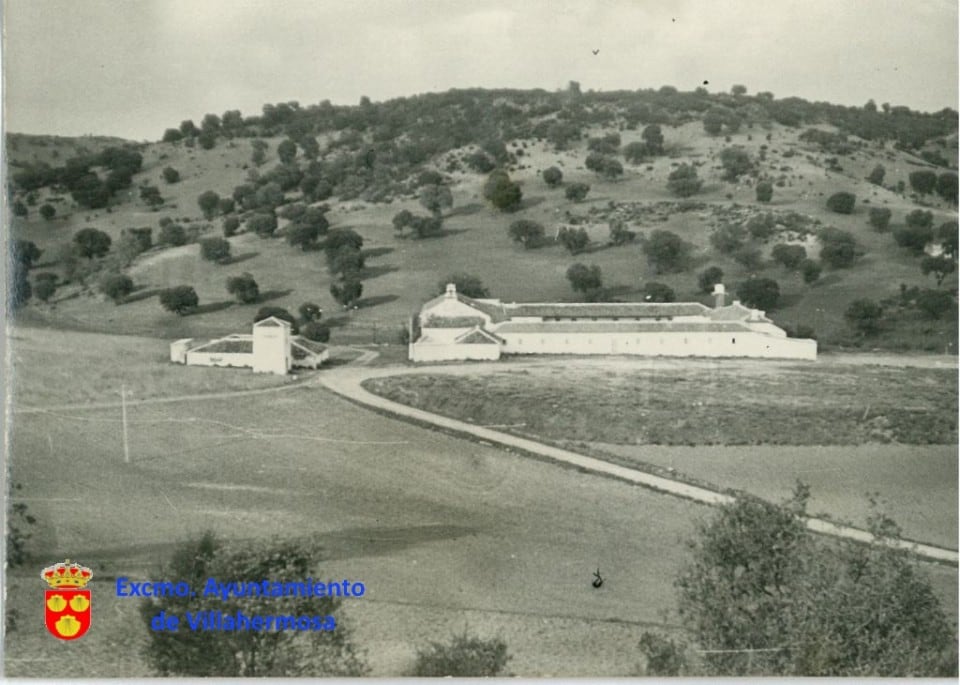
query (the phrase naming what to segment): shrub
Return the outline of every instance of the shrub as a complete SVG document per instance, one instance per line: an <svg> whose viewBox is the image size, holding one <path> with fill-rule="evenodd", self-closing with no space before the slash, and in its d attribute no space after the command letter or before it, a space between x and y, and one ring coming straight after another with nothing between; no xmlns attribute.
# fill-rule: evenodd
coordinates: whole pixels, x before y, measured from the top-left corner
<svg viewBox="0 0 960 685"><path fill-rule="evenodd" d="M328 325L315 321L310 321L304 325L300 332L301 336L309 340L322 343L327 343L330 338L330 329Z"/></svg>
<svg viewBox="0 0 960 685"><path fill-rule="evenodd" d="M226 284L227 292L234 295L240 303L247 304L255 302L259 299L259 287L253 276L249 273L245 272L239 276L234 276L227 279Z"/></svg>
<svg viewBox="0 0 960 685"><path fill-rule="evenodd" d="M723 282L724 273L718 266L710 266L699 274L698 279L698 286L701 292L708 293L712 293L715 285Z"/></svg>
<svg viewBox="0 0 960 685"><path fill-rule="evenodd" d="M916 302L917 308L929 318L934 319L940 319L948 312L956 309L956 304L951 294L942 290L924 289L917 294Z"/></svg>
<svg viewBox="0 0 960 685"><path fill-rule="evenodd" d="M392 222L393 226L396 231L403 231L406 227L410 225L414 218L414 215L408 210L404 209L394 215Z"/></svg>
<svg viewBox="0 0 960 685"><path fill-rule="evenodd" d="M690 165L683 163L669 174L668 179L667 187L670 192L680 197L689 197L699 192L702 186L702 182L698 177L696 168Z"/></svg>
<svg viewBox="0 0 960 685"><path fill-rule="evenodd" d="M564 227L557 233L557 241L563 245L571 254L576 254L586 248L590 241L589 236L585 229L581 228Z"/></svg>
<svg viewBox="0 0 960 685"><path fill-rule="evenodd" d="M766 203L771 201L773 196L773 185L768 181L762 181L756 184L756 198L758 202Z"/></svg>
<svg viewBox="0 0 960 685"><path fill-rule="evenodd" d="M771 254L773 260L788 269L795 269L805 260L807 256L805 248L800 245L778 244L773 247Z"/></svg>
<svg viewBox="0 0 960 685"><path fill-rule="evenodd" d="M49 221L53 219L56 215L56 208L52 205L48 203L44 203L39 209L40 214L45 220Z"/></svg>
<svg viewBox="0 0 960 685"><path fill-rule="evenodd" d="M633 242L636 238L636 233L628 229L623 221L619 220L613 220L609 222L609 237L611 245L620 246Z"/></svg>
<svg viewBox="0 0 960 685"><path fill-rule="evenodd" d="M330 287L330 291L335 300L345 308L351 306L361 297L363 288L362 284L358 278L351 277L345 279L340 283L333 283Z"/></svg>
<svg viewBox="0 0 960 685"><path fill-rule="evenodd" d="M275 215L271 212L258 212L249 218L246 223L247 229L255 233L262 238L267 238L273 236L277 228L277 220Z"/></svg>
<svg viewBox="0 0 960 685"><path fill-rule="evenodd" d="M320 321L322 317L322 310L319 305L310 302L306 302L301 304L298 311L303 321L310 322Z"/></svg>
<svg viewBox="0 0 960 685"><path fill-rule="evenodd" d="M744 244L745 236L745 230L738 224L723 224L712 233L710 237L710 242L713 247L722 254L732 254Z"/></svg>
<svg viewBox="0 0 960 685"><path fill-rule="evenodd" d="M204 216L208 220L213 218L219 210L220 197L215 191L207 190L198 197L198 204Z"/></svg>
<svg viewBox="0 0 960 685"><path fill-rule="evenodd" d="M827 208L836 213L843 214L853 214L856 198L854 194L847 192L837 192L829 197L826 204Z"/></svg>
<svg viewBox="0 0 960 685"><path fill-rule="evenodd" d="M569 267L566 273L567 278L570 283L573 290L584 294L601 289L603 284L601 268L597 265L590 265L589 267L581 263L575 263Z"/></svg>
<svg viewBox="0 0 960 685"><path fill-rule="evenodd" d="M565 195L566 199L576 202L580 202L585 199L590 190L589 184L578 182L567 184L565 191Z"/></svg>
<svg viewBox="0 0 960 685"><path fill-rule="evenodd" d="M102 257L108 253L112 242L110 236L104 232L93 228L84 228L77 232L74 236L73 240L76 252L78 256L90 259Z"/></svg>
<svg viewBox="0 0 960 685"><path fill-rule="evenodd" d="M820 260L835 269L850 267L857 257L857 245L852 233L828 227L821 230L819 236L822 246L820 254Z"/></svg>
<svg viewBox="0 0 960 685"><path fill-rule="evenodd" d="M866 180L872 184L880 186L882 185L885 174L885 169L883 165L877 164L866 178Z"/></svg>
<svg viewBox="0 0 960 685"><path fill-rule="evenodd" d="M555 166L552 166L542 172L542 176L547 186L552 188L558 186L562 183L563 175L560 169Z"/></svg>
<svg viewBox="0 0 960 685"><path fill-rule="evenodd" d="M187 235L185 229L179 224L170 222L162 225L160 231L158 238L158 244L168 246L180 246L187 243Z"/></svg>
<svg viewBox="0 0 960 685"><path fill-rule="evenodd" d="M240 224L239 216L229 216L224 219L222 226L224 237L232 237L238 232Z"/></svg>
<svg viewBox="0 0 960 685"><path fill-rule="evenodd" d="M511 223L508 231L511 238L514 242L521 243L527 249L537 247L543 244L545 232L543 225L537 222L529 220L519 220Z"/></svg>
<svg viewBox="0 0 960 685"><path fill-rule="evenodd" d="M926 245L932 241L935 233L930 225L908 225L894 230L893 235L894 239L898 246L908 249L912 254L919 255L923 253Z"/></svg>
<svg viewBox="0 0 960 685"><path fill-rule="evenodd" d="M844 314L844 317L850 325L863 335L871 335L878 332L883 312L879 304L869 299L858 299L850 303Z"/></svg>
<svg viewBox="0 0 960 685"><path fill-rule="evenodd" d="M36 274L34 277L33 295L42 301L47 302L55 293L57 289L57 275L53 273L45 272Z"/></svg>
<svg viewBox="0 0 960 685"><path fill-rule="evenodd" d="M916 227L921 228L932 227L934 218L932 212L918 209L912 211L906 215L905 220L906 225L911 228Z"/></svg>
<svg viewBox="0 0 960 685"><path fill-rule="evenodd" d="M937 177L936 172L925 170L911 172L909 175L909 182L912 189L918 193L923 195L931 193L935 191L937 186Z"/></svg>
<svg viewBox="0 0 960 685"><path fill-rule="evenodd" d="M925 276L931 273L935 275L937 285L940 286L948 275L952 273L956 270L956 261L943 255L933 256L928 255L923 258L920 265L921 271Z"/></svg>
<svg viewBox="0 0 960 685"><path fill-rule="evenodd" d="M681 271L687 268L692 248L690 244L684 241L676 234L669 231L659 229L653 231L647 239L643 241L642 249L648 261L654 268L657 273Z"/></svg>
<svg viewBox="0 0 960 685"><path fill-rule="evenodd" d="M181 179L180 173L172 167L169 166L164 168L162 174L165 181L169 184L173 184L179 182Z"/></svg>
<svg viewBox="0 0 960 685"><path fill-rule="evenodd" d="M645 302L654 302L667 303L675 301L675 293L673 289L663 283L655 282L645 282L642 291Z"/></svg>
<svg viewBox="0 0 960 685"><path fill-rule="evenodd" d="M101 292L113 300L116 305L122 302L133 290L134 284L131 278L125 274L119 273L113 273L105 275L100 282L100 288Z"/></svg>
<svg viewBox="0 0 960 685"><path fill-rule="evenodd" d="M742 175L749 173L753 166L753 164L748 153L742 147L729 147L722 150L720 154L720 159L724 172L724 178L728 181L736 181Z"/></svg>
<svg viewBox="0 0 960 685"><path fill-rule="evenodd" d="M231 247L229 241L221 237L211 237L201 241L200 246L201 255L204 260L214 262L223 262L229 258Z"/></svg>
<svg viewBox="0 0 960 685"><path fill-rule="evenodd" d="M956 205L958 201L958 178L957 173L947 172L942 174L938 177L937 186L937 193L945 200Z"/></svg>
<svg viewBox="0 0 960 685"><path fill-rule="evenodd" d="M181 285L163 290L159 295L159 300L164 309L178 314L182 316L198 306L199 300L197 295L193 287L185 285Z"/></svg>
<svg viewBox="0 0 960 685"><path fill-rule="evenodd" d="M426 648L418 649L413 675L417 677L493 677L501 674L509 659L506 643L499 639L484 640L477 637L470 637L465 633L454 637L447 643L432 642Z"/></svg>
<svg viewBox="0 0 960 685"><path fill-rule="evenodd" d="M760 249L754 245L750 244L744 244L731 255L735 261L748 270L755 270L759 269L762 263L762 255Z"/></svg>
<svg viewBox="0 0 960 685"><path fill-rule="evenodd" d="M630 143L623 148L623 156L628 162L635 165L642 164L651 154L651 153L646 143L637 141Z"/></svg>
<svg viewBox="0 0 960 685"><path fill-rule="evenodd" d="M288 226L285 231L285 236L289 245L296 247L300 247L302 251L310 250L316 246L320 236L320 232L319 228L316 224L303 222L297 222Z"/></svg>
<svg viewBox="0 0 960 685"><path fill-rule="evenodd" d="M522 192L519 185L511 181L506 171L499 170L492 172L483 186L483 196L496 208L502 211L513 211L519 208L522 198Z"/></svg>
<svg viewBox="0 0 960 685"><path fill-rule="evenodd" d="M892 215L890 208L871 207L869 211L869 222L874 229L879 232L884 232L888 230Z"/></svg>
<svg viewBox="0 0 960 685"><path fill-rule="evenodd" d="M817 281L820 277L822 270L821 264L811 259L804 259L799 265L799 269L806 284L811 284Z"/></svg>

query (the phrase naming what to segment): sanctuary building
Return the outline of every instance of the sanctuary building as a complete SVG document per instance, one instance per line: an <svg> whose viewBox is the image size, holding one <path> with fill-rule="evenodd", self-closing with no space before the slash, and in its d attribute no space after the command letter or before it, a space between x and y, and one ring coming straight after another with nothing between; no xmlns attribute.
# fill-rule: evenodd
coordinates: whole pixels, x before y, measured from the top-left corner
<svg viewBox="0 0 960 685"><path fill-rule="evenodd" d="M498 299L474 299L457 293L455 285L449 283L444 294L425 303L411 325L409 359L415 362L466 360L497 360L503 354L627 355L683 357L740 357L815 360L817 355L816 340L791 338L760 310L747 307L735 300L727 306L724 285L715 285L713 308L697 302L671 303L505 303Z"/></svg>
<svg viewBox="0 0 960 685"><path fill-rule="evenodd" d="M251 368L256 373L286 374L293 368L317 368L328 359L329 353L325 345L291 334L291 323L275 317L269 317L253 324L252 334L234 334L208 341L200 341L190 338L174 341L170 346L170 358L172 362L190 365L241 367Z"/></svg>

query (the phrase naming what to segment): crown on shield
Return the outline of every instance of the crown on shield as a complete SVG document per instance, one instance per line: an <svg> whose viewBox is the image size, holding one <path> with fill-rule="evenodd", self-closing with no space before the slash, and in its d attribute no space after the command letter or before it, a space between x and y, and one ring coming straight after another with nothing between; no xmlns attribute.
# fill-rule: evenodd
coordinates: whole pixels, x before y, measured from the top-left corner
<svg viewBox="0 0 960 685"><path fill-rule="evenodd" d="M52 588L83 588L92 579L92 570L86 567L72 562L68 559L63 562L52 565L43 569L41 576Z"/></svg>

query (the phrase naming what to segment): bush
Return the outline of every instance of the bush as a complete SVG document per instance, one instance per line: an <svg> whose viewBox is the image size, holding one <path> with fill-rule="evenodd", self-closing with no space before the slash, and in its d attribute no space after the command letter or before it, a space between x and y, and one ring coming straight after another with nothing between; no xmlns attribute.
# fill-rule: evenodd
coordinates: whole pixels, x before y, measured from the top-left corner
<svg viewBox="0 0 960 685"><path fill-rule="evenodd" d="M247 230L252 231L262 238L267 238L273 236L277 228L277 220L275 215L271 212L260 212L251 216L246 222Z"/></svg>
<svg viewBox="0 0 960 685"><path fill-rule="evenodd" d="M164 309L178 314L182 316L198 306L199 300L197 295L193 287L185 285L181 285L163 290L159 295L159 300Z"/></svg>
<svg viewBox="0 0 960 685"><path fill-rule="evenodd" d="M350 641L350 629L342 623L342 599L328 596L232 596L224 600L221 596L197 592L195 597L179 597L172 594L143 600L140 609L146 641L145 655L150 666L161 676L220 677L359 676L367 673L364 664L355 654ZM225 543L208 533L176 546L168 565L156 573L173 583L183 583L192 588L203 588L208 579L240 579L266 578L279 583L300 582L311 575L319 577L315 546L303 541L278 541ZM247 616L263 615L325 617L321 630L243 630L210 632L188 630L185 613L197 614L208 611L222 612L224 616L233 616L240 612ZM152 630L151 623L160 612L180 617L179 631Z"/></svg>
<svg viewBox="0 0 960 685"><path fill-rule="evenodd" d="M394 215L392 222L394 229L399 232L403 230L412 223L414 216L409 210L404 209Z"/></svg>
<svg viewBox="0 0 960 685"><path fill-rule="evenodd" d="M162 174L165 181L169 184L173 184L179 182L181 179L180 174L177 170L172 167L164 167Z"/></svg>
<svg viewBox="0 0 960 685"><path fill-rule="evenodd" d="M821 265L816 261L809 259L804 259L799 265L799 269L806 284L811 284L817 281L820 277L822 270Z"/></svg>
<svg viewBox="0 0 960 685"><path fill-rule="evenodd" d="M722 150L720 154L720 159L724 172L724 179L728 181L736 181L740 176L748 173L752 170L753 164L748 153L742 147L729 147Z"/></svg>
<svg viewBox="0 0 960 685"><path fill-rule="evenodd" d="M112 273L103 277L100 283L100 288L101 292L113 300L115 304L120 304L133 290L134 284L131 278L125 274L119 273Z"/></svg>
<svg viewBox="0 0 960 685"><path fill-rule="evenodd" d="M837 192L829 197L826 204L827 208L836 213L843 214L853 214L856 199L856 195L848 192Z"/></svg>
<svg viewBox="0 0 960 685"><path fill-rule="evenodd" d="M521 243L527 249L537 247L543 244L545 234L545 230L542 224L529 220L519 220L511 223L508 231L511 238L514 242Z"/></svg>
<svg viewBox="0 0 960 685"><path fill-rule="evenodd" d="M768 181L762 181L756 184L756 198L758 202L768 203L772 200L773 192L773 185Z"/></svg>
<svg viewBox="0 0 960 685"><path fill-rule="evenodd" d="M603 284L601 268L597 265L590 265L589 267L581 263L575 263L569 267L566 273L567 278L570 283L573 290L584 294L601 289Z"/></svg>
<svg viewBox="0 0 960 685"><path fill-rule="evenodd" d="M497 209L508 212L518 209L522 199L522 192L519 185L511 181L506 171L499 170L492 172L483 186L483 196Z"/></svg>
<svg viewBox="0 0 960 685"><path fill-rule="evenodd" d="M547 186L553 188L558 186L562 183L563 175L560 169L555 166L552 166L542 172L542 176Z"/></svg>
<svg viewBox="0 0 960 685"><path fill-rule="evenodd" d="M428 647L418 650L413 675L417 677L493 677L501 674L509 659L506 643L499 639L484 640L476 637L471 637L464 633L452 638L449 643L432 642Z"/></svg>
<svg viewBox="0 0 960 685"><path fill-rule="evenodd" d="M303 251L307 251L313 248L317 245L320 235L319 227L314 223L297 222L288 226L285 231L285 236L287 241L291 246L298 247Z"/></svg>
<svg viewBox="0 0 960 685"><path fill-rule="evenodd" d="M47 302L55 293L57 289L57 278L56 274L50 273L37 273L34 278L33 295L43 302Z"/></svg>
<svg viewBox="0 0 960 685"><path fill-rule="evenodd" d="M158 244L168 246L180 246L187 243L187 235L185 229L181 225L170 222L161 226L160 232L158 238Z"/></svg>
<svg viewBox="0 0 960 685"><path fill-rule="evenodd" d="M215 191L207 190L198 197L198 204L204 216L208 220L213 218L219 210L220 197Z"/></svg>
<svg viewBox="0 0 960 685"><path fill-rule="evenodd" d="M872 300L863 298L865 299L858 299L850 303L844 314L844 317L850 325L863 335L871 335L878 332L883 313L881 306Z"/></svg>
<svg viewBox="0 0 960 685"><path fill-rule="evenodd" d="M222 225L223 233L225 237L232 237L239 231L240 221L237 216L230 216L225 218Z"/></svg>
<svg viewBox="0 0 960 685"><path fill-rule="evenodd" d="M585 199L590 190L589 184L578 182L567 184L565 191L565 195L566 199L576 202L580 202Z"/></svg>
<svg viewBox="0 0 960 685"><path fill-rule="evenodd" d="M84 228L77 232L74 236L73 240L76 252L78 256L90 259L102 257L108 253L112 242L110 236L104 232L93 228Z"/></svg>
<svg viewBox="0 0 960 685"><path fill-rule="evenodd" d="M760 268L762 263L762 254L759 248L751 244L744 244L731 255L736 262L745 268L752 271Z"/></svg>
<svg viewBox="0 0 960 685"><path fill-rule="evenodd" d="M916 302L917 308L929 318L934 319L939 319L952 310L956 310L956 304L951 294L942 290L924 289L917 294Z"/></svg>
<svg viewBox="0 0 960 685"><path fill-rule="evenodd" d="M201 241L200 246L201 255L204 260L219 263L229 259L231 247L229 241L221 237L211 237Z"/></svg>
<svg viewBox="0 0 960 685"><path fill-rule="evenodd" d="M675 301L675 293L673 289L663 283L655 282L648 282L644 284L642 291L645 302L651 302L668 303Z"/></svg>
<svg viewBox="0 0 960 685"><path fill-rule="evenodd" d="M303 321L308 322L313 322L320 321L322 317L322 310L319 305L310 302L306 302L301 304L298 311Z"/></svg>
<svg viewBox="0 0 960 685"><path fill-rule="evenodd" d="M926 170L911 172L908 177L911 188L918 193L922 195L933 193L936 189L937 185L937 176L935 172Z"/></svg>
<svg viewBox="0 0 960 685"><path fill-rule="evenodd" d="M779 285L775 280L768 278L752 278L739 284L736 291L739 298L746 306L768 311L775 309L779 301L780 293Z"/></svg>
<svg viewBox="0 0 960 685"><path fill-rule="evenodd" d="M668 175L668 180L667 187L670 192L680 197L689 197L699 192L702 186L702 182L698 177L696 168L690 165L683 163Z"/></svg>
<svg viewBox="0 0 960 685"><path fill-rule="evenodd" d="M889 208L871 207L869 211L869 223L876 231L881 232L887 231L893 214Z"/></svg>
<svg viewBox="0 0 960 685"><path fill-rule="evenodd" d="M42 218L48 221L52 220L56 215L56 208L52 205L48 203L44 203L39 209L40 214Z"/></svg>
<svg viewBox="0 0 960 685"><path fill-rule="evenodd" d="M937 186L937 193L945 200L955 205L958 203L958 178L957 173L947 172L942 174L938 177Z"/></svg>
<svg viewBox="0 0 960 685"><path fill-rule="evenodd" d="M820 254L820 260L835 269L850 267L857 257L857 244L851 233L833 228L825 228L820 231L819 236L822 246Z"/></svg>
<svg viewBox="0 0 960 685"><path fill-rule="evenodd" d="M934 218L932 212L918 209L912 211L906 215L905 222L908 227L915 228L923 228L932 227Z"/></svg>
<svg viewBox="0 0 960 685"><path fill-rule="evenodd" d="M578 228L564 227L557 233L557 241L561 244L572 254L576 254L586 248L590 241L589 236L584 228Z"/></svg>
<svg viewBox="0 0 960 685"><path fill-rule="evenodd" d="M254 317L254 324L268 318L273 317L291 323L291 334L298 334L299 330L298 324L296 318L286 309L276 306L263 306L257 312Z"/></svg>
<svg viewBox="0 0 960 685"><path fill-rule="evenodd" d="M357 277L346 278L340 283L333 283L330 287L330 291L333 298L345 308L349 307L359 300L362 294L363 288L362 284Z"/></svg>
<svg viewBox="0 0 960 685"><path fill-rule="evenodd" d="M927 225L908 225L894 230L893 235L894 239L898 246L908 249L911 253L918 256L923 253L926 245L932 241L934 237L934 232L931 226Z"/></svg>
<svg viewBox="0 0 960 685"><path fill-rule="evenodd" d="M723 282L724 273L718 266L711 266L700 273L698 277L698 286L701 292L706 293L712 293L715 285Z"/></svg>
<svg viewBox="0 0 960 685"><path fill-rule="evenodd" d="M684 241L676 234L669 231L659 229L653 231L647 239L642 243L642 249L648 261L657 273L661 273L681 271L687 268L692 248L690 244Z"/></svg>
<svg viewBox="0 0 960 685"><path fill-rule="evenodd" d="M885 174L885 169L883 165L877 164L866 178L866 180L872 184L880 186L882 185Z"/></svg>
<svg viewBox="0 0 960 685"><path fill-rule="evenodd" d="M301 336L309 340L322 343L328 343L331 331L328 325L315 321L310 321L304 325L300 332Z"/></svg>
<svg viewBox="0 0 960 685"><path fill-rule="evenodd" d="M773 260L788 269L795 269L805 260L807 256L805 248L800 245L778 244L773 247L771 254Z"/></svg>
<svg viewBox="0 0 960 685"><path fill-rule="evenodd" d="M253 276L249 273L245 272L239 276L234 276L227 279L226 286L227 292L234 295L241 304L249 304L255 302L259 299L259 287Z"/></svg>

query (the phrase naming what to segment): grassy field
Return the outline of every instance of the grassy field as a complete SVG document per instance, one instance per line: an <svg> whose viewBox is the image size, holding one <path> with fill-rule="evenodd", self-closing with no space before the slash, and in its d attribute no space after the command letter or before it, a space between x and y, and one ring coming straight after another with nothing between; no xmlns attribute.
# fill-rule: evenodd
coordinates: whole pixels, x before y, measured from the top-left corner
<svg viewBox="0 0 960 685"><path fill-rule="evenodd" d="M397 675L411 665L415 648L427 640L441 640L466 626L511 637L512 669L517 674L630 674L638 658L634 647L645 622L657 623L674 602L670 582L685 553L681 543L705 508L611 480L582 474L417 428L364 411L317 388L300 388L277 394L132 407L129 412L132 463L124 464L117 410L60 410L56 416L15 415L11 433L11 479L24 487L16 495L39 520L31 540L34 559L11 583L11 604L24 618L6 645L7 675L110 676L141 672L131 652L118 659L109 657L120 640L133 652L146 630L129 618L136 607L111 597L111 576L152 577L177 542L208 528L232 539L266 540L285 536L308 537L325 556L319 576L359 578L368 585L368 597L344 608L344 616L355 620L377 675ZM46 636L37 621L42 587L33 570L65 556L94 568L95 628L73 651ZM591 573L599 564L609 579L601 593L590 588ZM610 660L611 646L597 647L605 637L616 641L618 658Z"/></svg>
<svg viewBox="0 0 960 685"><path fill-rule="evenodd" d="M627 165L623 179L609 182L584 169L585 144L558 153L542 142L528 141L525 154L511 173L524 189L524 206L514 214L501 214L486 206L480 194L480 175L452 173L453 208L445 219L446 237L419 241L398 239L389 220L401 209L423 212L414 197L377 205L331 201L330 224L354 229L364 236L368 265L364 275L364 294L357 310L344 313L329 295L330 279L321 254L292 249L279 239L265 240L243 234L231 239L234 261L226 266L202 262L196 245L151 252L141 257L129 270L139 288L130 301L118 307L81 288L67 287L56 294L54 305L30 304L25 315L35 321L66 328L170 337L231 332L248 324L257 305L237 305L225 291L226 277L248 270L257 278L266 303L295 310L302 301L319 302L334 326L334 341L392 341L411 313L435 292L438 281L451 272L466 271L480 276L494 295L508 301L571 300L573 296L565 277L566 268L576 260L601 265L605 281L623 300L639 299L641 286L650 279L668 283L682 300L700 299L695 273L710 263L723 267L729 287L754 273L708 247L713 208L756 206L753 188L724 183L715 157L726 144L722 139L705 137L699 122L665 130L669 155L640 166ZM853 336L842 316L849 302L860 297L879 299L897 295L900 283L931 286L919 271L918 260L896 246L889 234L877 234L867 224L868 204L887 206L894 210L894 226L915 206L908 198L868 184L862 179L880 158L887 168L887 183L903 180L916 168L914 157L894 150L859 151L845 159L843 173L826 171L821 155L797 143L797 131L774 126L768 142L763 132L745 130L731 140L758 156L761 144L769 147L762 169L788 178L765 210L798 212L854 233L866 252L853 268L826 272L819 283L808 287L799 277L769 263L757 272L780 281L782 302L772 316L779 324L813 326L821 340L833 343L956 352L956 321L903 321L891 324L882 336L864 341ZM84 226L96 226L117 238L125 226L154 226L164 216L174 217L211 235L219 234L219 221L204 222L197 207L196 196L209 188L225 196L246 179L250 150L247 140L227 142L208 152L159 142L145 147L144 170L134 179L158 184L168 204L153 212L133 194L111 210L85 211L64 206L59 218L47 223L35 215L14 221L13 235L35 241L43 249L53 248ZM638 245L595 249L574 257L558 246L526 251L509 241L506 228L516 219L531 219L543 223L550 234L568 211L584 216L620 203L653 203L677 200L666 192L665 179L679 160L702 161L703 192L693 199L707 204L708 211L674 213L666 219L635 221L630 228L643 233L662 228L674 231L698 248L691 272L658 275L649 267ZM154 295L158 289L181 283L195 285L202 305L197 314L182 318L161 311ZM566 182L585 181L593 187L585 203L574 204L564 200L563 189L547 189L538 173L552 164L563 169ZM825 211L825 197L838 189L855 191L861 199L854 214L845 217ZM158 180L163 166L177 167L184 180L172 186ZM934 205L935 223L957 218L955 211ZM270 152L264 170L274 165L277 139L270 139ZM639 139L639 131L623 131L623 145ZM946 281L946 287L956 287L956 273Z"/></svg>
<svg viewBox="0 0 960 685"><path fill-rule="evenodd" d="M426 410L487 425L519 425L515 432L554 440L593 441L626 444L707 445L783 444L788 445L852 445L868 443L955 444L957 440L957 382L955 370L852 366L823 360L816 364L739 361L630 361L630 368L566 365L560 374L553 365L531 366L475 376L455 374L412 375L366 381L366 388L388 398Z"/></svg>

